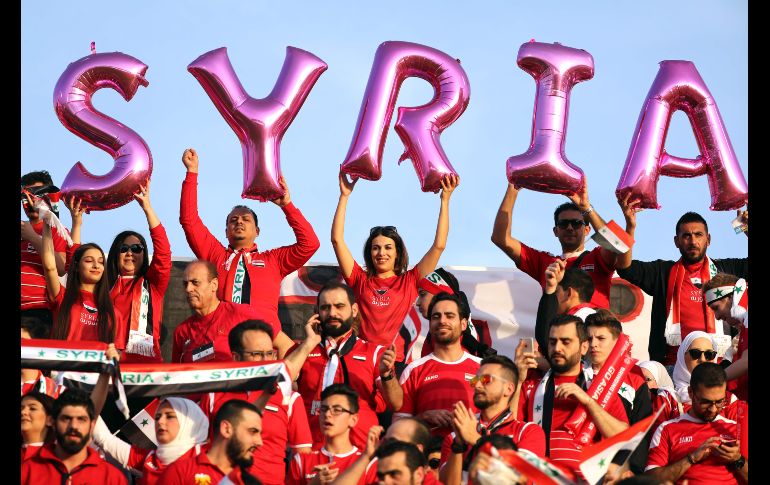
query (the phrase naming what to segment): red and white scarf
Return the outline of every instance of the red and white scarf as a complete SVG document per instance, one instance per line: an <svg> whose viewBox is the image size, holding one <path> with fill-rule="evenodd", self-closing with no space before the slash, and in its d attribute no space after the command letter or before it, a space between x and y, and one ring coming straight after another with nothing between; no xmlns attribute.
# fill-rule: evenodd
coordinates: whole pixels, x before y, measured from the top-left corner
<svg viewBox="0 0 770 485"><path fill-rule="evenodd" d="M149 281L143 277L137 277L134 282L130 284L131 298L131 307L129 333L125 351L129 353L142 355L148 357L155 357L153 332L151 296L149 290ZM115 284L120 286L122 278L126 278L135 279L132 277L121 277Z"/></svg>

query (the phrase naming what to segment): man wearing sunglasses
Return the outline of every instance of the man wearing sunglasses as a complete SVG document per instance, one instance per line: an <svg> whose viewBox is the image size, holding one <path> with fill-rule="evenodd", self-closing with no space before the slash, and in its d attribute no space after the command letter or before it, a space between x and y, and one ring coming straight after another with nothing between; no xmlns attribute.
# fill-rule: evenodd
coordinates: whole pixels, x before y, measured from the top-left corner
<svg viewBox="0 0 770 485"><path fill-rule="evenodd" d="M547 252L534 249L511 236L512 213L519 191L513 184L508 184L508 188L496 216L492 234L492 242L511 258L519 269L540 283L545 288L545 269L557 259L565 259L567 268L576 267L585 271L591 276L595 289L591 302L598 307L609 308L609 296L612 276L615 269L616 254L599 246L590 251L585 250L585 239L590 231L589 225L597 231L606 225L604 221L590 204L586 182L580 192L567 197L572 201L558 206L554 213L554 222L553 235L558 238L561 248L561 256L556 256Z"/></svg>
<svg viewBox="0 0 770 485"><path fill-rule="evenodd" d="M741 455L737 423L723 416L722 411L726 403L726 374L720 365L705 361L693 369L689 389L692 405L688 412L677 418L664 422L655 430L650 447L646 473L662 481L680 482L685 480L689 483L729 485L748 482L748 460Z"/></svg>
<svg viewBox="0 0 770 485"><path fill-rule="evenodd" d="M262 430L263 444L258 453L254 454L253 464L247 471L254 476L258 476L264 485L283 485L285 481L285 465L287 445L291 448L290 460L294 453L310 453L312 441L303 399L296 391L285 397L277 385L274 389L260 391L214 392L204 394L199 404L212 426L209 435L213 440L214 431L213 426L214 418L223 404L234 399L244 400L255 405L262 413ZM272 336L272 328L267 323L257 320L247 320L236 325L229 333L228 338L233 360L237 362L254 362L273 361L277 359L277 352L273 349Z"/></svg>

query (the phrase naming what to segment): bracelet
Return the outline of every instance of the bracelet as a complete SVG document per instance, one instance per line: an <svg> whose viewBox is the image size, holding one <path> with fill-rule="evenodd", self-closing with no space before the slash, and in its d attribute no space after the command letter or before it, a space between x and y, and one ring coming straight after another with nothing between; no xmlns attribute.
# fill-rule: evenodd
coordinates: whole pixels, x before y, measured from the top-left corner
<svg viewBox="0 0 770 485"><path fill-rule="evenodd" d="M593 208L590 204L588 208L588 209L584 211L581 211L581 214L584 216L586 216L593 212L594 209Z"/></svg>
<svg viewBox="0 0 770 485"><path fill-rule="evenodd" d="M381 381L388 381L394 378L394 374L392 372L387 375L380 375Z"/></svg>
<svg viewBox="0 0 770 485"><path fill-rule="evenodd" d="M687 460L691 465L695 465L696 463L696 462L693 457L692 454L687 454Z"/></svg>

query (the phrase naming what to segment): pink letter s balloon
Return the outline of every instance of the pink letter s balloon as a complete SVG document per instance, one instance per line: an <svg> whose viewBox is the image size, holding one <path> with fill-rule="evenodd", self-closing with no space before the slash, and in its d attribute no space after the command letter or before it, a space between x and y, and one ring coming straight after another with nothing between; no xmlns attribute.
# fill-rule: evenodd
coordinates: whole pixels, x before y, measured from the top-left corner
<svg viewBox="0 0 770 485"><path fill-rule="evenodd" d="M188 70L199 82L227 122L236 134L242 145L244 170L243 198L257 199L263 202L283 196L285 191L278 182L281 176L280 159L280 144L282 137L294 119L317 80L328 67L326 63L309 52L289 46L282 69L272 91L266 98L258 99L250 97L241 84L228 57L226 47L213 50L200 56L188 66Z"/></svg>
<svg viewBox="0 0 770 485"><path fill-rule="evenodd" d="M571 194L576 192L582 187L584 175L581 169L569 162L564 151L567 127L569 100L571 91L575 84L593 78L594 68L593 57L587 51L563 46L557 43L550 44L531 41L520 46L517 59L517 65L535 79L537 90L533 118L533 124L530 148L523 154L508 158L506 166L506 172L509 182L520 188L526 188L537 191L558 194Z"/></svg>
<svg viewBox="0 0 770 485"><path fill-rule="evenodd" d="M424 192L438 192L441 188L441 178L448 174L457 174L451 165L440 143L441 132L459 118L469 103L470 88L467 76L457 60L438 50L418 44L406 42L389 41L381 44L376 53L349 151L342 165L342 170L352 176L378 181L381 176L382 155L389 126L401 84L407 77L419 77L429 82L436 92L430 103L417 107L400 107L395 127L405 146L405 151L398 162L411 158Z"/></svg>
<svg viewBox="0 0 770 485"><path fill-rule="evenodd" d="M659 71L649 91L635 130L624 168L616 190L619 199L631 193L633 199L639 199L643 208L659 208L656 191L659 175L676 177L694 177L707 174L711 197L711 210L730 210L740 208L748 202L748 188L716 104L710 92L692 62L667 60L660 63ZM665 152L664 145L671 118L676 109L684 111L691 123L701 155L694 159L686 159L672 156Z"/></svg>
<svg viewBox="0 0 770 485"><path fill-rule="evenodd" d="M81 199L83 208L90 210L107 210L122 206L133 200L133 196L150 178L152 171L152 157L148 146L138 134L119 122L95 110L90 99L98 89L109 87L119 92L129 102L140 86L147 86L148 82L144 77L148 66L131 56L118 52L92 54L70 64L59 78L54 91L54 106L58 117L64 126L79 137L109 153L114 159L114 166L107 174L99 176L91 174L79 161L68 173L62 185L62 196L75 196Z"/></svg>

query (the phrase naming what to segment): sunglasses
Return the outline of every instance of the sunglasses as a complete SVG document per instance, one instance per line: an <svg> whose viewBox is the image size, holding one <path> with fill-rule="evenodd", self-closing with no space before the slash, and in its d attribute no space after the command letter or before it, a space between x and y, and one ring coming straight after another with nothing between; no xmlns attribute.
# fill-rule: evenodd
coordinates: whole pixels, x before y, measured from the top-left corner
<svg viewBox="0 0 770 485"><path fill-rule="evenodd" d="M379 231L386 232L392 232L397 233L397 228L394 226L375 226L370 229L370 236Z"/></svg>
<svg viewBox="0 0 770 485"><path fill-rule="evenodd" d="M119 252L122 254L122 253L126 253L130 249L132 253L137 254L141 253L144 251L144 247L140 244L132 244L130 245L124 244L120 246Z"/></svg>
<svg viewBox="0 0 770 485"><path fill-rule="evenodd" d="M508 380L494 375L488 374L484 374L480 376L475 376L470 379L469 383L471 387L475 387L477 383L481 382L481 384L486 386L490 383L495 379L505 382L511 382Z"/></svg>
<svg viewBox="0 0 770 485"><path fill-rule="evenodd" d="M573 229L579 229L585 225L585 221L581 219L562 219L557 222L556 226L562 229L567 229L568 226L572 226Z"/></svg>
<svg viewBox="0 0 770 485"><path fill-rule="evenodd" d="M697 360L700 359L701 355L705 356L706 360L711 361L717 356L717 351L711 350L689 349L688 353L693 360Z"/></svg>

